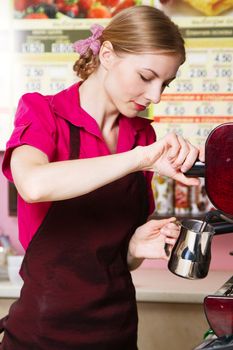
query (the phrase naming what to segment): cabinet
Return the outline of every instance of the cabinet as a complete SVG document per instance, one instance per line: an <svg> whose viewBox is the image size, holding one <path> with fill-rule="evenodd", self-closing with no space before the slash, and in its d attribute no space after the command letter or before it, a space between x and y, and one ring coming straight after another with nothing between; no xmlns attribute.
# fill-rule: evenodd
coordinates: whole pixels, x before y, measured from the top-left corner
<svg viewBox="0 0 233 350"><path fill-rule="evenodd" d="M175 350L191 350L200 343L203 338L204 333L209 329L209 327L203 312L203 306L200 304L176 303L162 303L154 302L152 303L138 302L139 326L139 333L138 342L139 350L166 350L170 349Z"/></svg>
<svg viewBox="0 0 233 350"><path fill-rule="evenodd" d="M138 302L139 325L138 334L138 342L139 350L165 350L169 349L176 350L191 350L196 345L200 343L206 330L208 329L208 325L203 314L202 305L198 304L163 303L153 302L154 303ZM0 318L6 316L10 306L16 299L0 299Z"/></svg>
<svg viewBox="0 0 233 350"><path fill-rule="evenodd" d="M3 316L4 318L8 313L8 311L11 305L15 300L14 298L1 298L0 301L0 320ZM2 338L2 334L0 334L0 342Z"/></svg>

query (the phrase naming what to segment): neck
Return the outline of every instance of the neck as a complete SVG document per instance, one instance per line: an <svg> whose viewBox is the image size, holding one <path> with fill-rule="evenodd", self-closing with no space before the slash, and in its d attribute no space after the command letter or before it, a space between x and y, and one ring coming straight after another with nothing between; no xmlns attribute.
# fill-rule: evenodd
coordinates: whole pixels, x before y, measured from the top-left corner
<svg viewBox="0 0 233 350"><path fill-rule="evenodd" d="M79 90L80 96L80 104L83 109L90 115L94 118L99 126L100 130L111 130L115 127L116 123L119 113L116 109L104 88L104 80L103 76L98 71L91 74L81 85Z"/></svg>

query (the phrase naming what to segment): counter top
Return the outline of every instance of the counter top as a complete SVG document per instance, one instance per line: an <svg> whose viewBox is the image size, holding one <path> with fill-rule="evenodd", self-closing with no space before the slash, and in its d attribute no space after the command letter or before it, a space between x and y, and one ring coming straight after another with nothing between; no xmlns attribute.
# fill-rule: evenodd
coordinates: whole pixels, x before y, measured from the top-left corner
<svg viewBox="0 0 233 350"><path fill-rule="evenodd" d="M155 302L191 303L203 303L205 296L215 293L232 275L232 271L209 271L209 272L206 278L197 280L190 280L176 276L168 270L148 269L139 269L132 272L133 279L136 290L136 296L138 301Z"/></svg>
<svg viewBox="0 0 233 350"><path fill-rule="evenodd" d="M138 301L151 302L161 302L184 303L202 303L205 296L210 294L214 294L232 275L232 271L210 271L206 278L199 280L187 280L176 276L167 270L161 270L150 268L140 268L132 272L133 279L136 289L136 296ZM0 281L0 298L18 298L20 291L20 285L15 285L8 281Z"/></svg>

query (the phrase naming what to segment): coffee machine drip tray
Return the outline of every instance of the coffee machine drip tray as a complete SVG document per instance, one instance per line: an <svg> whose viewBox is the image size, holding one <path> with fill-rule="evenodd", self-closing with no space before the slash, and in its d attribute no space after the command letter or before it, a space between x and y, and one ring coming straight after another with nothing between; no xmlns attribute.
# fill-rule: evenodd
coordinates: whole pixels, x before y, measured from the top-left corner
<svg viewBox="0 0 233 350"><path fill-rule="evenodd" d="M206 316L208 322L211 328L218 337L222 336L231 335L233 334L233 275L229 280L225 282L223 286L218 289L215 294L205 297L204 302L204 309Z"/></svg>

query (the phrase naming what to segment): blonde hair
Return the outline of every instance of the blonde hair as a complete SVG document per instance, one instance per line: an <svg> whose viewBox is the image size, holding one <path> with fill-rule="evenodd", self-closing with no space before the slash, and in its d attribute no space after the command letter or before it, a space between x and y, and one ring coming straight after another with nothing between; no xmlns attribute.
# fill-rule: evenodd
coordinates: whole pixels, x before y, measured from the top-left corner
<svg viewBox="0 0 233 350"><path fill-rule="evenodd" d="M185 52L184 41L177 25L166 15L162 11L150 6L143 5L139 6L134 6L123 10L113 17L110 22L103 31L102 35L99 39L101 44L106 41L110 41L115 52L133 54L154 53L156 50L165 53L175 53L181 55L181 61L185 62ZM73 66L74 70L79 77L84 80L99 66L99 58L93 54L92 50L88 49L86 53L80 56Z"/></svg>

